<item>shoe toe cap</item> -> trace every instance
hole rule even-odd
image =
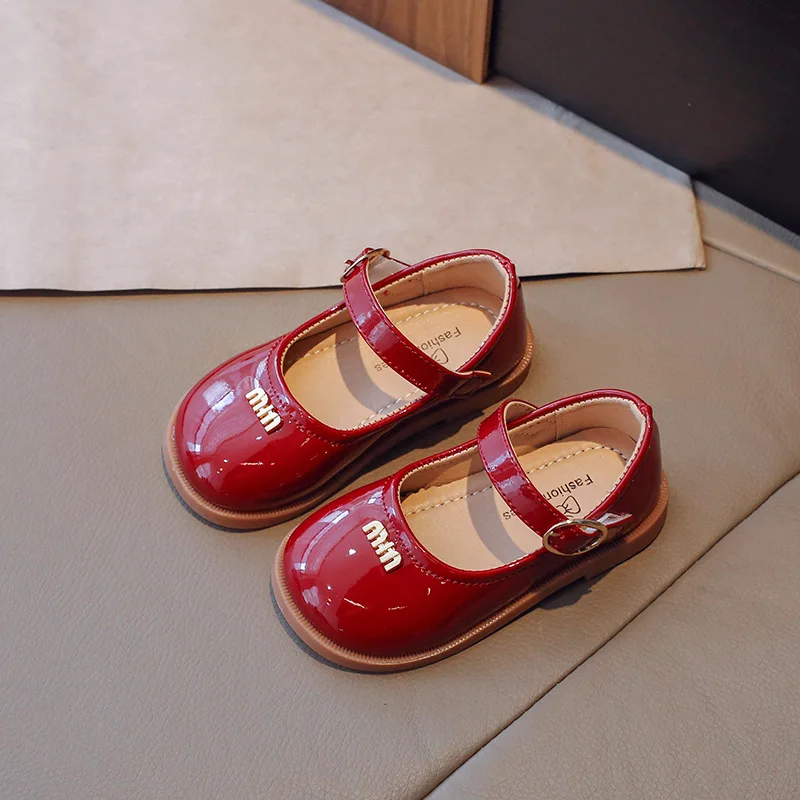
[[[232,363],[209,375],[189,392],[179,407],[175,418],[174,440],[177,457],[183,474],[191,486],[207,501],[223,507],[239,511],[264,510],[285,504],[287,499],[306,490],[319,473],[319,448],[309,447],[308,438],[277,411],[267,393],[259,385],[255,389],[250,365]]]
[[[442,613],[447,613],[440,601],[447,589],[442,581],[420,569],[388,521],[383,502],[384,484],[380,482],[355,491],[315,513],[296,528],[286,541],[283,552],[283,587],[275,587],[287,594],[302,617],[302,624],[308,624],[339,647],[369,656],[387,657],[420,650],[438,642],[444,632],[441,627]]]

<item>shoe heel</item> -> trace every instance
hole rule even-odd
[[[654,541],[661,531],[666,519],[669,496],[669,492],[666,476],[662,476],[662,482],[658,500],[655,506],[646,519],[635,529],[619,539],[608,544],[606,548],[602,547],[598,548],[595,554],[587,559],[586,570],[582,576],[584,580],[590,580],[639,553]]]
[[[473,394],[446,404],[447,416],[459,416],[482,411],[489,407],[497,404],[510,397],[526,379],[531,367],[534,343],[532,331],[528,325],[527,338],[528,346],[526,356],[517,366],[516,368],[502,379]]]

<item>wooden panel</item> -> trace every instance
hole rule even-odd
[[[492,0],[324,0],[330,4],[459,73],[477,82],[481,82],[486,78]]]

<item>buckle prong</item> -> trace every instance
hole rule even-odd
[[[371,248],[365,252],[353,261],[345,261],[346,267],[341,275],[340,280],[342,283],[362,262],[366,261],[368,266],[375,258],[382,256],[389,257],[390,253],[388,249],[384,248]]]
[[[606,540],[608,536],[608,529],[606,525],[595,520],[580,518],[574,518],[561,521],[551,526],[542,538],[543,547],[550,552],[556,555],[570,557],[581,555],[586,553],[596,548]],[[551,536],[564,528],[574,526],[591,528],[597,531],[597,535],[587,544],[573,552],[566,552],[556,549],[550,542]]]

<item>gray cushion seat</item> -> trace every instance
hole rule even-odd
[[[797,684],[786,679],[797,647],[797,590],[788,584],[797,546],[790,535],[797,508],[797,483],[788,486],[747,523],[737,526],[800,470],[800,284],[713,249],[705,272],[580,277],[527,282],[524,289],[537,344],[533,369],[519,396],[535,403],[594,387],[627,387],[652,403],[659,421],[672,497],[668,522],[657,542],[640,556],[589,583],[573,586],[465,653],[415,672],[365,676],[329,666],[312,656],[285,630],[273,606],[269,586],[270,561],[289,524],[257,534],[222,533],[195,519],[179,504],[164,478],[158,447],[173,405],[194,380],[229,355],[270,338],[339,298],[337,290],[244,293],[0,298],[0,357],[5,415],[0,455],[3,630],[0,666],[3,748],[0,782],[3,798],[93,799],[408,798],[468,796],[581,797],[619,785],[624,796],[685,796],[692,776],[707,782],[693,796],[721,796],[711,764],[697,750],[719,747],[719,759],[739,757],[746,749],[712,733],[740,723],[744,735],[760,737],[756,751],[789,769],[789,719],[798,717]],[[361,482],[475,433],[477,418],[406,446]],[[791,796],[796,778],[765,775],[761,796]],[[730,660],[741,651],[744,673],[737,693]],[[738,764],[728,786],[758,788],[745,782]],[[707,730],[699,726],[703,707],[711,718]]]

